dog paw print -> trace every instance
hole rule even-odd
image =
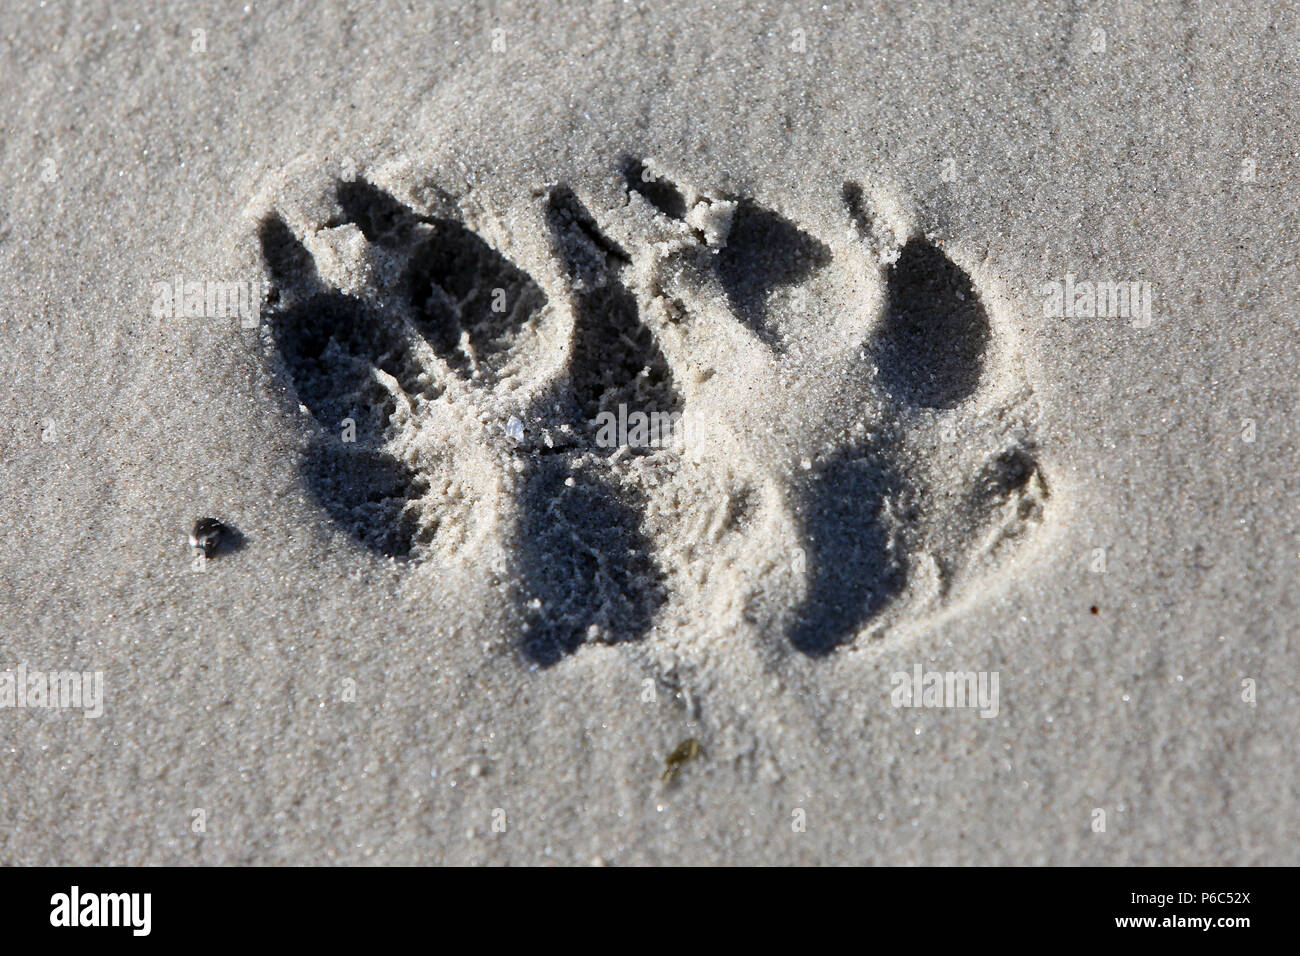
[[[626,256],[604,237],[570,191],[556,187],[545,196],[544,222],[551,232],[553,295],[462,220],[455,210],[419,213],[376,186],[361,180],[337,183],[325,201],[304,215],[273,209],[260,220],[259,239],[270,282],[265,318],[280,370],[314,425],[301,468],[305,483],[331,517],[363,544],[387,557],[409,562],[460,550],[481,534],[510,538],[520,589],[522,650],[531,661],[549,665],[587,641],[618,642],[643,635],[664,598],[651,546],[641,530],[638,488],[608,462],[620,449],[597,441],[591,423],[606,408],[671,408],[676,400],[670,372],[614,267]]]
[[[641,237],[633,266],[643,310],[684,393],[688,456],[695,464],[694,483],[714,490],[715,505],[703,504],[710,555],[728,554],[733,573],[721,575],[720,590],[750,589],[739,614],[771,623],[796,651],[822,656],[864,634],[940,610],[1041,521],[1050,490],[1038,458],[1034,396],[1012,330],[991,317],[983,295],[967,271],[909,221],[897,203],[846,182],[835,199],[843,227],[825,239],[751,198],[682,188],[634,158],[622,168],[627,196],[626,231]],[[665,563],[689,566],[699,552],[687,541]],[[761,614],[765,589],[777,594],[774,613]],[[728,549],[727,528],[745,541]]]
[[[364,544],[389,557],[410,560],[435,541],[441,526],[465,495],[455,473],[483,467],[482,456],[465,434],[481,430],[481,416],[475,416],[473,396],[528,359],[524,330],[549,312],[546,297],[531,279],[456,220],[418,215],[376,187],[360,181],[340,183],[333,197],[332,214],[323,224],[295,230],[278,210],[262,219],[258,236],[270,281],[265,317],[283,370],[301,405],[317,425],[301,467],[305,482],[332,517]],[[427,419],[441,440],[432,454],[415,427]]]
[[[405,202],[363,179],[334,180],[308,203],[277,203],[260,220],[259,239],[270,281],[265,314],[276,367],[311,420],[301,474],[324,510],[362,545],[406,563],[448,559],[486,537],[503,543],[515,571],[522,652],[532,663],[552,665],[587,643],[647,640],[668,604],[688,606],[711,588],[738,592],[743,614],[764,616],[796,651],[819,656],[912,610],[939,605],[991,555],[1040,520],[1048,496],[1033,437],[1032,394],[969,276],[936,245],[880,215],[862,190],[847,184],[840,199],[849,240],[825,241],[750,199],[683,189],[631,158],[621,165],[626,205],[595,215],[573,189],[560,184],[537,192],[535,220],[545,239],[527,247],[523,269],[506,228],[433,187]]]

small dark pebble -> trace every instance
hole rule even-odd
[[[190,543],[193,548],[202,552],[205,558],[212,558],[219,548],[223,537],[230,530],[216,518],[206,517],[197,521],[190,536]]]

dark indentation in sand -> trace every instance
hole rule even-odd
[[[1032,480],[1037,476],[1040,495],[1028,494],[1020,497],[1017,515],[1022,521],[1041,515],[1042,500],[1050,494],[1040,468],[1030,448],[1021,445],[1002,451],[997,457],[987,464],[972,487],[969,497],[969,510],[975,514],[983,514],[1029,486]]]
[[[337,197],[344,216],[341,220],[331,220],[326,226],[338,226],[348,222],[356,224],[367,240],[380,245],[391,246],[399,245],[410,241],[418,224],[432,222],[430,218],[419,215],[394,197],[365,180],[356,180],[338,184]]]
[[[289,232],[290,243],[284,238],[288,228],[276,217],[262,224],[262,246],[276,286],[301,291],[285,302],[279,294],[267,303],[266,319],[286,373],[300,401],[323,427],[337,431],[346,418],[355,421],[360,441],[376,437],[388,415],[376,415],[389,401],[388,393],[374,380],[373,368],[381,368],[401,381],[408,381],[415,371],[401,327],[388,322],[362,300],[336,291],[328,291],[313,281],[315,268],[305,250]]]
[[[268,293],[269,304],[275,304],[286,290],[300,288],[305,284],[314,286],[319,280],[311,254],[287,225],[279,216],[270,215],[261,222],[258,233],[261,250],[270,278]]]
[[[857,183],[847,182],[842,187],[841,197],[853,221],[862,235],[868,235],[871,231],[871,226],[862,189]]]
[[[612,643],[642,638],[666,597],[650,555],[651,544],[640,528],[641,502],[592,471],[572,468],[564,458],[550,457],[534,460],[526,479],[518,558],[526,605],[522,651],[531,662],[550,667],[587,641],[594,625],[602,641]]]
[[[990,465],[982,477],[981,484],[989,494],[999,497],[1004,497],[1028,484],[1030,480],[1038,469],[1037,463],[1029,449],[1022,447],[1015,447],[1002,452]]]
[[[303,461],[302,470],[308,489],[329,514],[364,545],[386,556],[401,559],[408,558],[417,540],[418,521],[409,504],[422,497],[428,489],[427,481],[401,461],[379,450],[341,442],[327,436],[318,436]]]
[[[787,219],[746,199],[740,199],[735,211],[726,244],[717,255],[716,264],[719,278],[738,317],[772,348],[781,348],[780,333],[768,314],[767,297],[775,288],[800,283],[831,262],[830,248],[801,230]]]
[[[330,224],[354,223],[370,243],[408,256],[403,293],[410,306],[411,326],[456,373],[466,378],[477,371],[480,378],[494,379],[522,326],[546,305],[546,295],[530,277],[458,220],[420,215],[391,195],[364,180],[341,183],[336,193],[343,216]]]
[[[452,219],[431,219],[432,232],[414,251],[406,277],[415,328],[456,373],[466,375],[476,366],[491,376],[499,371],[506,352],[513,345],[521,327],[546,305],[547,299],[540,287],[526,274],[470,230]],[[468,349],[462,342],[462,334],[468,338]]]
[[[630,256],[615,242],[603,234],[593,217],[573,191],[568,186],[560,185],[551,189],[547,197],[547,222],[572,280],[582,285],[598,285],[610,277],[611,266],[630,262]]]
[[[590,639],[593,626],[603,642],[638,640],[648,629],[664,595],[647,537],[641,529],[642,502],[607,473],[577,460],[584,451],[610,456],[618,447],[599,447],[592,422],[601,411],[617,411],[672,412],[681,406],[667,364],[648,328],[640,321],[635,298],[618,279],[624,257],[618,247],[601,234],[593,218],[570,189],[553,189],[546,212],[555,247],[572,289],[575,312],[574,349],[565,379],[539,403],[538,416],[555,406],[578,439],[529,460],[521,506],[518,561],[526,604],[523,653],[532,662],[549,667]]]
[[[882,382],[893,397],[904,403],[931,408],[952,408],[970,396],[979,385],[990,335],[989,319],[968,275],[939,248],[919,237],[905,244],[898,259],[889,269],[886,315],[874,346]]]
[[[650,173],[641,161],[627,156],[620,164],[620,171],[627,189],[640,195],[663,214],[678,220],[685,218],[687,210],[686,200],[678,188],[666,178],[657,177]]]
[[[802,483],[800,510],[805,542],[808,583],[805,600],[795,611],[787,636],[798,651],[813,657],[825,656],[847,642],[903,588],[907,572],[902,555],[892,554],[881,512],[888,497],[897,490],[898,480],[887,455],[876,449],[862,450],[847,448],[819,467]]]
[[[380,367],[402,381],[409,381],[415,370],[401,325],[388,320],[360,299],[320,286],[310,255],[279,217],[270,217],[260,227],[261,246],[275,287],[298,292],[294,297],[268,296],[267,321],[284,371],[298,399],[321,427],[302,458],[300,471],[307,489],[337,521],[362,543],[390,557],[408,556],[416,523],[402,511],[407,502],[422,496],[427,485],[404,465],[375,447],[382,442],[393,410],[390,394],[375,380],[374,369]]]
[[[682,400],[674,386],[671,371],[649,328],[641,321],[636,299],[617,277],[619,259],[607,251],[611,243],[602,237],[589,213],[569,190],[554,191],[546,214],[558,253],[573,284],[576,328],[567,384],[570,391],[571,423],[580,434],[592,432],[592,423],[602,410],[617,415],[620,403],[630,412],[670,414],[681,412]],[[598,448],[600,452],[611,453],[614,448]]]

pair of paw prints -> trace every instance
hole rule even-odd
[[[281,373],[316,423],[302,465],[303,479],[329,515],[366,547],[403,562],[451,558],[483,535],[506,541],[518,586],[522,652],[534,663],[553,664],[586,643],[645,639],[669,606],[748,617],[798,651],[820,656],[894,620],[938,606],[995,553],[1040,521],[1049,491],[1036,457],[1031,395],[1012,341],[994,325],[969,275],[886,204],[852,183],[837,192],[844,234],[824,241],[752,199],[680,188],[639,160],[626,159],[615,170],[624,204],[597,215],[565,184],[542,189],[531,198],[540,241],[516,245],[507,229],[430,186],[404,201],[363,179],[336,181],[304,211],[277,204],[260,220],[259,239],[270,279],[265,318]],[[633,422],[673,422],[680,441],[655,441],[609,422]],[[528,269],[503,252],[524,248]]]

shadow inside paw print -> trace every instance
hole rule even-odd
[[[453,371],[464,377],[493,378],[520,327],[546,305],[546,295],[530,277],[455,219],[419,215],[393,197],[363,180],[341,184],[337,195],[344,215],[332,224],[355,223],[369,243],[400,251],[408,262],[401,290],[412,326]]]
[[[771,349],[780,350],[784,344],[779,330],[771,321],[768,305],[770,294],[779,287],[796,286],[830,263],[832,254],[827,246],[779,214],[741,196],[732,215],[726,243],[712,259],[712,266],[737,318]],[[620,166],[625,187],[643,197],[663,215],[679,221],[684,220],[688,212],[686,200],[681,191],[668,179],[650,176],[642,162],[626,157]]]
[[[919,236],[906,242],[888,273],[888,297],[884,324],[876,343],[876,357],[884,386],[900,402],[922,407],[950,409],[967,399],[978,387],[991,334],[988,316],[969,276],[940,249]],[[841,196],[851,217],[863,235],[871,231],[860,186],[847,182]]]
[[[419,523],[409,504],[421,499],[429,489],[428,481],[408,465],[389,454],[370,448],[342,443],[326,436],[314,439],[302,464],[303,477],[316,498],[336,522],[354,531],[362,542],[385,556],[407,559],[420,537]]]
[[[665,600],[651,556],[652,544],[641,531],[637,496],[619,492],[607,478],[554,456],[540,460],[528,472],[522,509],[520,570],[527,598],[522,649],[529,661],[548,667],[590,640],[612,643],[640,639],[651,625],[654,613]]]
[[[366,545],[387,556],[404,559],[410,553],[416,532],[408,504],[420,498],[428,486],[408,465],[379,448],[392,411],[391,398],[375,379],[374,369],[381,369],[399,380],[410,378],[412,361],[407,342],[368,305],[355,297],[324,289],[307,250],[282,220],[275,216],[263,221],[259,236],[271,281],[266,315],[284,367],[300,401],[321,427],[321,434],[313,435],[300,466],[306,487],[334,519]]]
[[[602,411],[617,415],[621,404],[627,414],[634,411],[679,414],[683,404],[667,361],[641,317],[636,299],[620,280],[619,269],[629,261],[626,253],[602,234],[591,215],[569,189],[558,186],[548,198],[547,219],[556,251],[572,287],[575,311],[574,345],[566,379],[561,389],[567,424],[587,437],[587,448],[598,454],[609,454],[624,446],[602,446],[591,438],[592,424]]]
[[[766,209],[747,199],[742,199],[737,203],[726,245],[717,256],[716,265],[719,278],[737,316],[770,347],[779,349],[782,344],[780,334],[768,321],[767,303],[769,294],[777,287],[799,284],[830,263],[831,256],[829,248],[772,210]]]
[[[888,301],[885,325],[878,343],[878,363],[885,386],[901,401],[925,407],[950,410],[966,399],[978,388],[990,335],[988,316],[968,276],[938,248],[918,237],[905,244],[898,259],[890,268],[888,278]]]
[[[548,197],[547,216],[554,246],[571,286],[575,312],[573,347],[564,377],[533,413],[542,418],[548,405],[562,410],[550,419],[577,439],[549,454],[534,455],[527,464],[520,534],[520,569],[528,602],[523,649],[529,660],[547,667],[591,639],[610,643],[640,639],[651,625],[654,613],[665,599],[658,570],[651,559],[652,545],[641,529],[639,495],[619,484],[617,473],[583,460],[605,458],[628,446],[599,443],[592,425],[601,413],[680,412],[681,403],[668,364],[641,318],[635,298],[619,279],[619,268],[628,261],[624,251],[602,234],[588,211],[569,189],[557,186]]]
[[[894,551],[881,511],[899,488],[900,479],[881,448],[845,448],[814,470],[800,486],[809,585],[805,599],[795,611],[787,635],[795,649],[810,656],[823,656],[850,640],[860,627],[884,608],[906,583],[906,555]]]

